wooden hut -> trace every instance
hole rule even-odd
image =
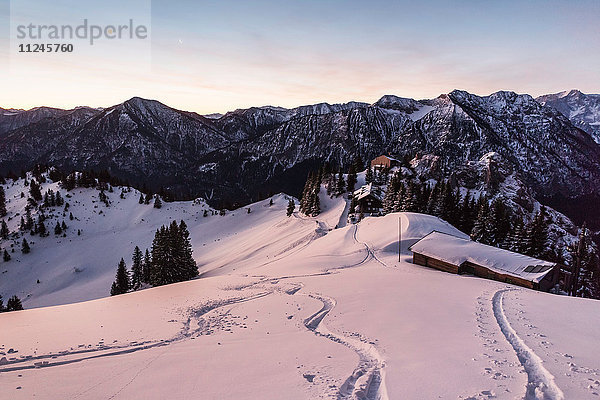
[[[393,157],[385,155],[381,155],[371,161],[370,166],[376,170],[390,169],[391,168],[396,166],[400,166],[401,162],[397,159]]]
[[[413,263],[456,274],[471,274],[476,276],[517,285],[537,290],[548,291],[558,284],[563,288],[569,285],[569,274],[564,271],[559,264],[537,259],[521,254],[450,235],[445,233],[434,231],[424,237],[409,248],[413,254]]]
[[[363,186],[354,192],[354,200],[357,206],[357,212],[368,213],[373,214],[378,213],[381,211],[383,204],[383,195],[380,188],[371,183]]]

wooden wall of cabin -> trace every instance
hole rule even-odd
[[[458,274],[459,266],[436,259],[428,257],[419,253],[413,252],[413,263],[451,273]]]

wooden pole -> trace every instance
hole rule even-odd
[[[400,263],[401,259],[401,216],[399,216],[398,223],[398,237],[399,249],[398,260]]]

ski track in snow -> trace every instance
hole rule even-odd
[[[385,384],[385,363],[383,358],[372,344],[344,336],[331,331],[323,324],[323,320],[336,305],[336,300],[330,297],[316,294],[306,294],[306,296],[313,298],[322,302],[323,306],[320,310],[304,320],[304,325],[311,331],[318,335],[345,346],[357,353],[359,357],[359,363],[352,373],[344,382],[339,389],[337,398],[340,400],[344,399],[369,400],[389,400]],[[294,293],[301,289],[297,289]]]
[[[515,351],[520,362],[528,376],[528,380],[525,397],[525,400],[564,400],[564,394],[554,381],[554,376],[544,368],[542,359],[529,347],[525,343],[510,324],[505,314],[503,307],[503,299],[504,293],[516,289],[501,289],[496,292],[492,299],[492,304],[494,316],[502,332]]]
[[[357,234],[358,236],[358,224],[354,224],[354,230],[353,237],[356,242],[364,246],[366,251],[367,251],[367,255],[364,260],[360,263],[358,264],[363,264],[371,258],[378,262],[380,264],[385,267],[387,267],[387,264],[386,264],[377,257],[374,252],[368,244],[359,240],[358,239]]]
[[[202,321],[202,317],[212,311],[224,307],[258,299],[273,293],[273,291],[268,291],[246,297],[229,299],[220,301],[215,301],[204,305],[198,309],[191,311],[191,316],[184,322],[182,330],[175,336],[169,339],[162,339],[158,341],[132,342],[128,345],[106,346],[102,346],[98,348],[72,351],[66,351],[36,356],[29,356],[20,359],[5,361],[0,368],[0,373],[42,368],[65,365],[94,359],[122,355],[153,348],[167,346],[192,337],[195,335],[201,335],[203,327]],[[198,320],[198,328],[190,332],[190,325],[192,316]],[[77,357],[79,355],[92,353],[92,355]],[[37,361],[49,359],[51,361]]]

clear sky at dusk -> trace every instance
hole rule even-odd
[[[135,96],[157,99],[173,107],[205,113],[218,112],[255,105],[293,106],[318,102],[373,101],[386,94],[417,98],[430,98],[457,88],[483,95],[499,90],[510,90],[537,95],[575,88],[587,93],[600,93],[600,1],[344,1],[340,0],[264,1],[176,1],[154,0],[151,4],[151,53],[148,58],[133,56],[124,49],[114,49],[83,69],[73,62],[79,55],[74,53],[71,58],[51,55],[48,62],[19,59],[19,70],[6,68],[7,46],[0,48],[1,84],[0,107],[28,108],[40,105],[71,107],[78,105],[109,106]],[[0,41],[7,43],[8,0],[0,0]],[[97,4],[80,2],[73,12],[91,20],[97,15]],[[102,1],[104,13],[122,17],[136,12],[125,5],[113,7]],[[61,0],[55,10],[58,16],[70,1]]]

